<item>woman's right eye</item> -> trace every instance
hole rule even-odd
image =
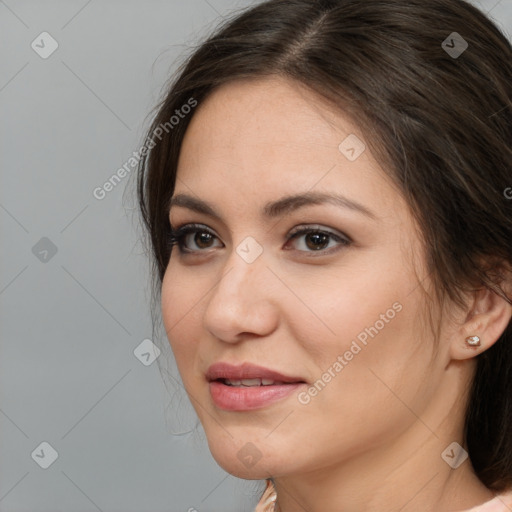
[[[189,224],[175,229],[171,228],[169,236],[169,241],[170,247],[177,245],[181,254],[200,252],[206,249],[210,249],[215,246],[209,245],[213,240],[218,238],[211,231],[204,226],[195,224]],[[190,249],[191,242],[195,244],[198,249],[194,248]]]

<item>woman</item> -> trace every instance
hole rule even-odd
[[[476,8],[462,0],[270,0],[230,19],[195,51],[180,70],[159,108],[147,138],[148,151],[139,169],[139,201],[150,239],[165,328],[185,387],[205,431],[213,458],[228,472],[244,479],[267,479],[267,486],[256,511],[503,511],[512,509],[512,212],[512,46],[498,28]]]

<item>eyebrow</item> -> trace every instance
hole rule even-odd
[[[262,210],[262,215],[269,219],[275,218],[294,211],[306,206],[328,203],[337,206],[355,211],[377,221],[377,217],[373,212],[363,205],[342,195],[316,192],[308,192],[306,193],[293,195],[283,197],[275,201],[267,203]],[[223,221],[221,215],[215,211],[214,207],[205,201],[196,198],[186,194],[178,194],[171,197],[169,204],[169,210],[175,206],[183,207],[201,214],[204,214],[220,221]]]

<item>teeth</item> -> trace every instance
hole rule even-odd
[[[232,386],[238,386],[236,387],[244,386],[246,387],[265,386],[277,384],[283,384],[280,382],[274,381],[271,379],[263,379],[255,378],[253,379],[242,379],[240,380],[224,379],[225,384]]]
[[[243,379],[241,380],[241,384],[244,386],[260,386],[262,382],[261,383],[261,379],[257,378],[253,379]]]

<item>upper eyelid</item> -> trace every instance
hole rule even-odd
[[[309,229],[313,230],[322,231],[346,238],[351,238],[343,233],[338,231],[333,228],[325,227],[320,224],[313,223],[311,224],[300,224],[294,227],[290,230],[289,235],[292,235],[303,230]],[[216,236],[218,236],[215,231],[215,230],[204,224],[198,223],[185,223],[175,227],[170,224],[170,229],[174,231],[179,231],[184,229],[209,231]]]
[[[307,230],[323,232],[337,236],[348,238],[348,236],[337,230],[333,228],[325,227],[319,224],[301,224],[291,229],[289,233],[291,235],[302,232],[302,231]]]

